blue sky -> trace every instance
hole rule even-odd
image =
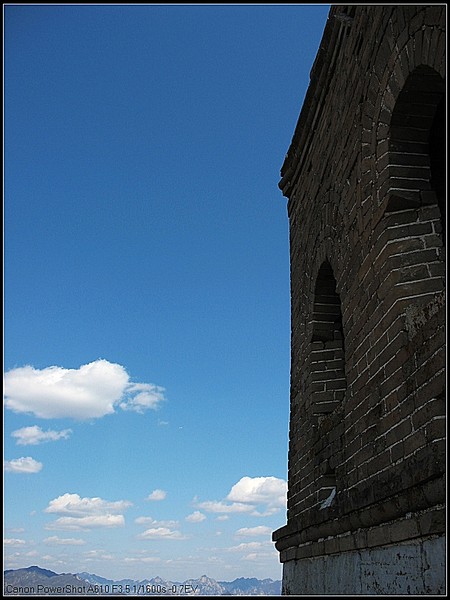
[[[35,565],[61,572],[89,571],[113,579],[162,577],[179,581],[204,574],[222,581],[238,577],[281,578],[281,569],[270,532],[285,524],[290,368],[289,249],[286,202],[278,188],[279,172],[295,128],[328,13],[328,5],[266,5],[4,5],[4,360],[5,382],[4,437],[4,497],[5,569]]]

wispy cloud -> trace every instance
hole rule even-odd
[[[9,472],[29,474],[34,473],[41,471],[43,464],[37,461],[30,457],[22,457],[4,462],[4,470]]]
[[[41,418],[72,418],[82,420],[102,417],[114,413],[117,406],[122,409],[142,413],[149,409],[156,409],[164,399],[164,388],[152,384],[131,382],[128,374],[123,366],[100,359],[75,369],[68,369],[56,366],[52,366],[42,369],[26,366],[13,369],[6,373],[4,381],[6,407],[17,413],[30,413]]]
[[[195,506],[208,512],[217,513],[236,513],[249,512],[253,510],[252,506],[240,503],[234,503],[228,504],[222,501],[205,501],[203,502],[196,502]]]
[[[147,409],[156,409],[160,403],[164,400],[164,388],[151,384],[137,383],[139,384],[129,384],[126,390],[128,399],[120,404],[120,408],[143,414]]]
[[[152,525],[155,527],[177,527],[179,524],[179,522],[175,520],[164,520],[160,521],[156,520],[151,517],[139,517],[135,519],[135,524],[146,525]]]
[[[26,544],[25,540],[16,538],[7,538],[3,540],[4,545],[7,546],[13,547],[22,546]]]
[[[65,545],[74,546],[85,545],[86,543],[84,540],[75,538],[60,538],[57,536],[52,536],[43,540],[46,545],[57,546]]]
[[[264,561],[267,560],[272,560],[277,556],[277,552],[275,550],[271,552],[254,552],[242,557],[242,559],[240,560],[254,562],[260,564]]]
[[[167,492],[163,490],[159,489],[154,489],[156,490],[152,491],[146,499],[149,501],[161,501],[165,499],[167,494]]]
[[[109,515],[97,515],[81,517],[61,517],[50,523],[45,526],[45,530],[88,530],[96,528],[106,528],[123,527],[125,524],[124,515]]]
[[[187,516],[186,516],[185,520],[192,523],[198,523],[203,521],[208,517],[199,511],[195,511]]]
[[[60,431],[48,430],[44,432],[39,426],[36,425],[32,426],[26,427],[13,431],[10,435],[16,439],[18,445],[35,445],[49,441],[55,441],[68,438],[72,432],[71,428]]]
[[[161,558],[157,557],[125,557],[122,561],[126,563],[137,564],[135,563],[140,564],[140,563],[145,564],[160,562],[161,562]]]
[[[237,530],[235,535],[240,537],[253,536],[271,536],[272,529],[266,526],[257,526],[255,527],[247,527]]]
[[[107,560],[108,561],[114,560],[114,555],[110,554],[107,553],[102,550],[98,550],[94,549],[88,551],[84,553],[86,557],[86,561],[100,560],[101,561]]]
[[[150,528],[138,535],[138,539],[148,540],[157,539],[161,540],[165,539],[170,540],[180,540],[187,539],[187,537],[177,530],[173,530],[169,528],[165,527],[160,527],[156,528]]]
[[[271,542],[248,542],[246,543],[241,543],[238,545],[227,548],[227,551],[235,553],[254,551],[260,551],[267,548],[272,545]]]

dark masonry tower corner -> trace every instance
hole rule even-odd
[[[287,200],[290,234],[291,295],[291,370],[287,524],[272,534],[283,565],[283,593],[303,595],[348,594],[446,594],[446,491],[445,288],[446,266],[446,5],[398,5],[332,5],[311,75],[310,84],[281,173],[280,189]]]

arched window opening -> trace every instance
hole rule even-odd
[[[321,267],[317,277],[314,301],[313,314],[313,329],[312,342],[319,341],[325,342],[343,339],[342,330],[342,317],[339,297],[336,291],[336,283],[331,266],[327,260]]]
[[[440,210],[442,229],[444,232],[446,213],[446,112],[445,83],[441,76],[433,69],[424,65],[417,68],[409,76],[398,98],[392,114],[390,125],[388,172],[389,176],[389,188],[387,212],[416,208],[426,205],[438,204]]]
[[[346,385],[344,362],[344,347],[341,306],[340,299],[336,291],[336,283],[330,263],[326,260],[319,270],[316,283],[312,316],[312,332],[310,362],[310,374],[312,415],[324,415],[333,411],[340,403],[344,396]]]
[[[326,260],[320,267],[316,281],[311,323],[312,329],[309,371],[309,385],[310,417],[317,427],[314,445],[314,459],[317,471],[315,476],[317,497],[316,502],[320,509],[330,508],[334,503],[337,482],[334,466],[333,446],[330,442],[330,433],[333,427],[330,415],[341,405],[347,386],[345,373],[344,348],[341,303],[336,288],[336,281],[330,263]]]

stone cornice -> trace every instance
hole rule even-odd
[[[342,43],[343,33],[351,22],[351,18],[346,16],[351,6],[332,6],[328,18],[316,58],[310,73],[310,82],[291,143],[281,170],[281,179],[278,185],[284,196],[289,198],[295,181],[308,153],[309,147],[322,110],[330,82],[334,72],[336,59]]]

